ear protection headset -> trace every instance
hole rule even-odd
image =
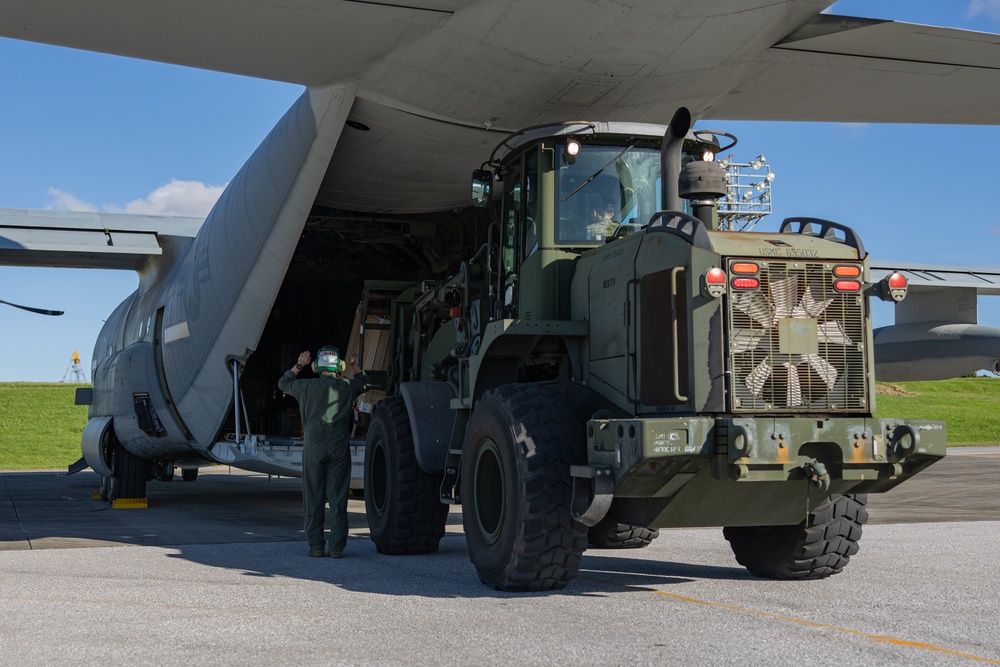
[[[343,372],[346,368],[346,364],[340,357],[339,348],[332,346],[324,346],[319,349],[316,356],[315,367],[321,371],[327,371],[337,373]]]

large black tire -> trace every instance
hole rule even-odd
[[[582,462],[586,452],[583,425],[572,416],[566,399],[553,390],[533,385],[506,385],[485,394],[475,408],[467,428],[462,457],[461,484],[464,529],[472,561],[482,582],[499,590],[530,591],[562,588],[577,575],[582,554],[586,547],[586,527],[572,519],[570,510],[572,493],[571,464]]]
[[[608,549],[630,549],[647,547],[659,534],[659,530],[633,525],[620,523],[612,516],[608,515],[594,526],[588,529],[588,541],[593,547]]]
[[[440,479],[422,470],[416,460],[409,421],[404,401],[398,397],[387,397],[378,404],[367,436],[364,466],[364,490],[366,514],[372,540],[378,552],[391,555],[410,555],[436,552],[445,531],[449,507],[440,501]]]
[[[110,480],[108,496],[108,500],[115,500],[120,498],[137,499],[146,498],[146,487],[148,476],[149,462],[124,449],[116,440],[113,457],[113,468],[114,475]]]
[[[833,495],[817,507],[801,524],[789,526],[742,527],[725,527],[723,533],[730,544],[737,561],[755,576],[774,579],[819,579],[841,572],[858,549],[864,523],[868,521],[867,494]]]
[[[199,470],[198,468],[182,468],[182,480],[186,482],[193,482],[198,478]]]

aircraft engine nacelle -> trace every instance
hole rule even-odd
[[[172,417],[157,378],[153,344],[139,341],[118,352],[101,364],[94,382],[95,394],[90,413],[91,423],[111,416],[115,436],[125,449],[144,459],[164,458],[169,459],[193,456],[192,448]],[[95,463],[89,460],[95,456],[93,445],[89,457],[85,441],[84,454],[93,469]],[[105,438],[95,431],[96,440]]]
[[[997,373],[1000,368],[1000,329],[972,324],[959,324],[943,322],[920,323],[896,325],[879,328],[874,333],[876,377],[877,381],[923,381],[955,378],[984,369]]]

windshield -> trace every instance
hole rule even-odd
[[[621,224],[646,224],[654,213],[659,210],[660,176],[660,151],[653,148],[617,146],[583,145],[577,156],[566,155],[563,146],[558,147],[558,166],[556,174],[556,240],[557,244],[594,245],[603,243],[612,236]]]

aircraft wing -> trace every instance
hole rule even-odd
[[[664,122],[679,105],[687,106],[697,118],[820,121],[997,124],[1000,116],[993,93],[1000,84],[1000,35],[822,14],[832,0],[725,0],[697,4],[688,0],[532,1],[415,0],[400,4],[344,1],[302,3],[291,0],[176,0],[152,3],[106,0],[98,4],[59,0],[36,0],[5,6],[0,28],[3,36],[315,86],[337,81],[357,83],[359,97],[399,110],[463,125],[516,129],[537,123],[580,117]]]
[[[1000,329],[978,325],[978,295],[1000,295],[1000,268],[978,268],[873,260],[871,264],[871,280],[876,283],[899,269],[909,281],[908,296],[895,306],[895,324],[874,330],[876,377],[882,381],[903,381],[943,379],[957,377],[983,369],[1000,370]]]
[[[757,74],[750,74],[707,115],[737,119],[913,123],[996,124],[1000,113],[992,91],[1000,79],[1000,61],[997,57],[1000,35],[898,22],[819,14],[753,59]]]
[[[204,220],[200,218],[108,213],[13,209],[0,209],[0,265],[73,268],[129,269],[141,272],[151,262],[162,256],[168,248],[178,249],[195,237]]]

